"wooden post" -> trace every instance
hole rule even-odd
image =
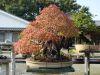
[[[15,56],[14,51],[12,46],[11,51],[11,75],[15,75]]]
[[[85,75],[90,75],[90,62],[89,64],[90,53],[85,53],[85,59],[84,57],[85,65]]]
[[[6,66],[6,75],[9,75],[9,63],[7,63]]]

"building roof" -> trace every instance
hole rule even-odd
[[[15,28],[21,29],[25,28],[28,24],[29,22],[25,20],[15,16],[3,11],[4,10],[0,10],[0,29],[17,29]]]

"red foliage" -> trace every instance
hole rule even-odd
[[[59,36],[70,37],[72,37],[76,35],[77,31],[77,30],[74,26],[72,22],[66,14],[65,14],[61,11],[60,10],[56,5],[50,5],[49,7],[45,8],[39,13],[42,13],[38,16],[37,16],[35,21],[34,21],[29,25],[28,26],[21,34],[21,39],[17,42],[14,44],[15,50],[15,52],[20,53],[24,53],[22,54],[29,53],[35,53],[35,52],[40,50],[41,48],[41,46],[37,44],[34,44],[30,41],[34,40],[43,41],[51,40],[55,41],[59,40]]]
[[[76,33],[77,31],[69,17],[63,12],[61,11],[60,10],[56,5],[50,5],[50,6],[45,8],[42,10],[40,15],[36,17],[36,22],[39,24],[35,26],[38,28],[43,28],[47,31],[55,33],[57,36],[59,33],[63,33],[61,34],[66,37],[70,37],[76,35]],[[74,30],[74,35],[72,35],[72,34]]]
[[[22,38],[24,39],[21,39],[17,42],[14,44],[14,48],[15,52],[19,54],[19,53],[26,54],[36,53],[37,52],[42,48],[41,45],[33,45],[28,39]]]

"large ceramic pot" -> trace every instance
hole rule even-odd
[[[72,66],[73,62],[72,64],[72,61],[58,62],[40,62],[31,60],[28,58],[27,60],[26,58],[26,63],[27,69],[31,69],[42,68],[59,68]]]

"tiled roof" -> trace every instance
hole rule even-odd
[[[1,10],[0,11],[0,28],[25,28],[28,24],[29,22],[25,20],[10,14]]]

